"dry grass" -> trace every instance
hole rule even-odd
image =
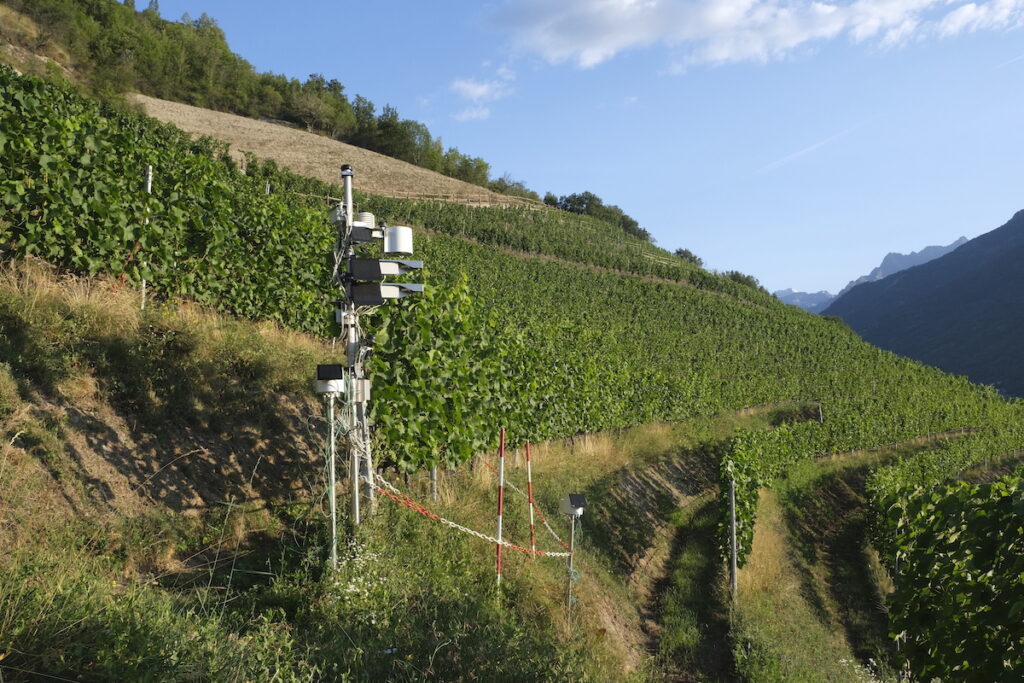
[[[762,490],[752,550],[746,567],[740,570],[737,579],[736,636],[750,654],[738,662],[741,671],[766,681],[844,681],[857,682],[873,679],[857,665],[843,634],[833,623],[822,622],[822,617],[808,602],[798,571],[791,556],[792,546],[786,526],[784,510],[771,491]]]
[[[0,364],[0,519],[20,519],[5,528],[22,530],[51,514],[117,518],[164,506],[193,516],[231,495],[237,500],[296,495],[304,484],[294,469],[320,455],[308,423],[320,414],[309,387],[310,368],[331,352],[323,341],[271,324],[242,321],[189,303],[152,302],[141,312],[139,291],[110,277],[85,278],[62,274],[44,262],[33,259],[0,265],[0,298],[12,336],[1,348],[11,366]],[[225,374],[234,367],[245,374],[245,388]],[[41,499],[48,503],[31,513]],[[21,494],[33,490],[32,500]]]
[[[50,306],[57,302],[68,309],[76,311],[76,319],[85,326],[80,332],[85,335],[116,332],[129,334],[138,330],[140,315],[138,294],[110,277],[87,278],[59,272],[54,266],[35,258],[30,258],[20,261],[0,265],[0,287],[18,296],[27,314]]]
[[[538,205],[533,201],[504,195],[371,151],[287,126],[135,94],[130,99],[148,115],[199,136],[208,136],[229,143],[236,159],[241,160],[245,151],[262,158],[271,160],[297,174],[333,184],[338,184],[340,164],[351,163],[357,175],[359,191],[391,197],[436,198],[455,203],[483,205]]]
[[[22,72],[38,76],[45,76],[55,72],[66,79],[74,80],[70,69],[71,59],[65,50],[48,39],[32,19],[5,5],[0,5],[0,62],[7,63]]]
[[[788,555],[788,547],[782,511],[770,491],[763,488],[760,492],[760,501],[755,535],[749,561],[737,574],[737,601],[741,604],[750,597],[767,592],[790,596],[799,594],[800,582],[797,576],[791,570],[791,564]]]

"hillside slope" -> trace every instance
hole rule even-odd
[[[970,241],[944,257],[890,276],[880,281],[862,284],[835,301],[823,314],[839,316],[866,340],[881,347],[950,372],[967,375],[971,380],[993,385],[1011,395],[1024,396],[1024,363],[1018,351],[1019,341],[1024,330],[1024,271],[1019,267],[1024,255],[1024,211],[1020,211],[999,228]]]
[[[544,206],[526,199],[500,194],[388,156],[288,126],[200,108],[134,93],[130,98],[148,115],[196,135],[209,136],[230,144],[234,153],[250,152],[301,175],[330,183],[338,183],[340,159],[360,169],[359,189],[365,192],[389,197],[434,198],[450,202],[489,206]]]
[[[358,205],[390,220],[445,231],[419,239],[417,251],[428,265],[431,291],[422,305],[382,307],[369,323],[371,331],[411,324],[432,333],[382,336],[375,369],[394,390],[386,396],[423,420],[421,454],[465,452],[460,430],[476,449],[494,443],[493,420],[502,419],[517,437],[547,438],[739,409],[748,405],[811,398],[827,401],[836,424],[852,423],[883,405],[898,419],[858,438],[905,436],[962,427],[994,398],[973,386],[873,349],[839,326],[784,305],[765,294],[685,264],[662,265],[626,248],[613,252],[604,242],[628,247],[611,226],[594,221],[586,234],[566,230],[557,212],[465,207],[362,196]],[[191,141],[177,130],[90,103],[63,89],[8,75],[0,82],[10,95],[0,114],[7,141],[0,148],[0,157],[13,174],[0,185],[0,196],[12,225],[0,235],[14,253],[36,254],[75,270],[117,273],[136,281],[145,277],[158,295],[180,294],[249,317],[270,317],[290,326],[329,335],[332,286],[322,269],[334,239],[322,198],[337,188],[254,163],[243,175],[213,147]],[[948,396],[955,409],[931,416],[910,408],[925,396]],[[433,398],[459,384],[444,374],[451,371],[469,388],[462,405]],[[158,168],[152,196],[143,193],[138,175],[146,159]],[[418,355],[435,359],[436,373],[423,373]],[[637,275],[593,271],[592,265],[617,266]],[[846,448],[852,442],[840,429],[829,444]],[[637,276],[675,273],[680,283]],[[550,260],[550,256],[571,257],[580,267]],[[55,121],[75,126],[65,135]],[[276,189],[269,197],[263,190],[267,181]],[[446,435],[437,443],[429,433]]]
[[[510,667],[546,678],[561,670],[572,678],[614,679],[649,668],[633,588],[605,568],[607,549],[591,545],[576,561],[588,579],[578,588],[577,633],[560,628],[563,562],[544,558],[540,567],[515,554],[506,560],[507,603],[503,609],[493,593],[493,546],[424,519],[384,498],[358,537],[342,548],[341,571],[335,576],[324,573],[324,408],[311,392],[308,369],[331,354],[330,346],[307,335],[214,313],[186,302],[152,302],[140,312],[138,292],[113,278],[72,278],[35,259],[0,266],[0,548],[0,678],[7,682],[71,676],[79,680],[319,680],[361,677],[416,679],[416,671],[445,671],[447,676],[508,679]],[[614,441],[598,436],[578,445],[547,444],[534,451],[535,493],[549,512],[561,489],[584,489],[622,477],[627,468],[665,472],[683,433],[656,426]],[[442,471],[441,496],[430,507],[474,527],[492,521],[494,480],[480,467],[476,476]],[[635,502],[618,495],[615,506],[625,520],[653,512],[651,500],[687,486],[678,464]],[[525,541],[525,511],[517,499],[507,509],[507,534]],[[510,452],[507,476],[522,481],[523,460]],[[593,644],[597,630],[612,636],[599,647]],[[555,546],[543,531],[538,547]]]
[[[377,464],[415,473],[436,463],[456,468],[465,486],[437,508],[453,519],[492,521],[497,495],[487,474],[463,466],[496,447],[498,427],[507,427],[510,446],[616,429],[615,446],[599,457],[586,447],[565,468],[551,470],[540,503],[551,511],[564,491],[585,491],[592,505],[584,519],[583,628],[567,633],[561,616],[566,577],[561,563],[512,563],[501,596],[483,587],[493,585],[492,545],[480,561],[478,540],[423,520],[429,513],[398,494],[348,550],[337,578],[323,572],[323,518],[312,507],[274,499],[268,509],[238,509],[230,491],[199,529],[167,530],[149,516],[87,531],[70,525],[42,548],[26,543],[0,578],[10,598],[0,606],[0,634],[22,663],[64,675],[81,663],[96,677],[118,678],[143,651],[171,654],[144,659],[155,677],[262,678],[284,666],[296,680],[354,674],[419,680],[449,670],[456,677],[608,680],[628,675],[630,656],[613,647],[624,640],[615,620],[640,621],[624,580],[668,540],[662,520],[680,505],[714,500],[700,516],[697,573],[714,583],[722,493],[736,484],[739,551],[750,554],[759,494],[798,462],[966,428],[997,439],[980,442],[991,454],[1021,445],[1019,435],[997,430],[1020,421],[1021,404],[1002,400],[995,392],[868,345],[843,325],[787,307],[759,291],[682,263],[655,263],[600,223],[567,223],[553,212],[407,201],[359,193],[356,208],[418,227],[415,253],[428,264],[426,295],[377,309],[363,319],[376,344],[370,364]],[[324,198],[337,188],[251,158],[242,174],[223,148],[149,119],[90,101],[68,89],[0,69],[0,244],[6,257],[41,256],[70,272],[114,274],[131,295],[142,279],[160,306],[186,297],[245,319],[268,320],[326,337],[333,335],[329,255],[335,240]],[[292,381],[250,397],[251,385],[269,371],[243,342],[205,364],[188,362],[197,345],[190,329],[144,322],[137,343],[102,334],[77,335],[85,325],[59,307],[43,307],[42,324],[30,330],[19,310],[37,311],[32,294],[17,298],[4,330],[21,344],[4,352],[10,376],[0,381],[16,410],[61,392],[50,366],[103,377],[103,392],[174,426],[181,413],[199,412],[214,438],[231,441],[220,414],[279,409],[274,399],[307,397],[314,358],[297,354]],[[684,444],[659,444],[655,466],[624,473],[623,440],[642,450],[651,444],[650,422],[700,422],[764,403],[794,407],[768,425]],[[146,574],[123,589],[110,575],[125,570],[124,554],[155,545],[173,553],[206,552],[203,569],[156,590]],[[66,462],[59,415],[31,437],[3,434],[26,470]],[[659,647],[663,654],[700,652],[708,642],[687,626],[692,587],[670,609],[676,634]],[[261,467],[258,453],[251,469],[203,470],[203,481],[229,480],[242,487]],[[511,538],[524,539],[529,522],[521,500],[506,520]],[[144,192],[139,171],[147,163],[159,169],[152,194]],[[43,581],[53,565],[75,578],[55,585]],[[675,575],[694,554],[668,551]],[[387,475],[422,501],[422,488]],[[52,559],[65,546],[75,549],[69,560]],[[30,495],[16,506],[35,515]],[[212,396],[201,391],[208,384],[225,390]],[[166,391],[183,381],[195,391]],[[268,421],[257,432],[271,434],[278,428]],[[233,543],[230,565],[218,560]]]

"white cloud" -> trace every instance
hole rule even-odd
[[[506,81],[510,81],[515,80],[516,75],[515,72],[506,66],[500,66],[496,71],[499,78]]]
[[[946,15],[939,25],[939,33],[945,36],[954,35],[964,32],[975,32],[981,30],[992,30],[1014,25],[1019,26],[1024,22],[1022,18],[1022,3],[1018,0],[992,0],[981,4],[969,3],[961,5]]]
[[[488,118],[491,112],[484,104],[494,102],[508,96],[514,91],[510,84],[515,78],[515,73],[505,65],[496,69],[497,78],[488,79],[460,78],[453,80],[449,87],[452,92],[469,103],[467,107],[452,116],[460,121],[480,120]]]
[[[854,42],[875,41],[884,46],[899,44],[915,38],[944,37],[981,30],[1008,30],[1024,26],[1024,0],[984,0],[978,3],[959,0],[853,0],[841,3],[828,0],[558,0],[506,0],[495,17],[504,26],[510,27],[520,45],[554,63],[572,61],[582,68],[593,67],[629,49],[661,45],[679,48],[684,54],[669,70],[682,73],[687,64],[774,60],[808,44],[844,37]]]
[[[459,121],[467,121],[487,119],[490,115],[490,110],[488,107],[480,106],[471,106],[460,111],[453,115],[453,118]]]
[[[515,72],[503,65],[496,69],[497,78],[492,79],[458,78],[451,83],[450,89],[461,97],[473,102],[481,102],[494,101],[508,96],[512,91],[511,83],[515,78]]]
[[[451,85],[451,90],[461,97],[474,102],[492,101],[502,98],[510,92],[506,83],[498,81],[481,81],[470,78],[454,80]]]

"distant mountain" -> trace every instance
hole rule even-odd
[[[908,254],[902,254],[891,252],[885,256],[881,264],[868,274],[850,282],[834,297],[839,298],[854,287],[865,282],[876,281],[909,268],[923,264],[945,255],[961,246],[968,241],[966,237],[962,236],[950,245],[942,246],[929,246],[919,251]]]
[[[774,296],[785,303],[794,305],[814,313],[818,313],[826,307],[834,300],[835,296],[827,291],[821,291],[813,293],[799,292],[792,289],[787,289],[774,292]]]
[[[812,293],[801,292],[790,289],[775,291],[774,295],[783,302],[794,305],[814,313],[820,313],[834,301],[859,284],[876,281],[911,267],[923,264],[940,257],[956,249],[968,241],[966,237],[962,236],[952,244],[944,246],[929,246],[919,251],[908,254],[902,254],[891,252],[884,257],[881,264],[868,274],[851,281],[836,295],[823,291]]]
[[[866,340],[881,347],[953,373],[967,375],[971,380],[994,385],[1006,394],[1024,396],[1024,355],[1020,351],[1024,330],[1024,215],[1021,210],[1005,225],[970,241],[944,256],[875,281],[858,285],[834,301],[823,313],[839,316]]]

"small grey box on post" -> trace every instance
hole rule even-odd
[[[316,389],[317,393],[344,393],[345,389],[345,384],[343,378],[343,367],[339,364],[317,365],[316,384]]]
[[[581,517],[586,506],[586,500],[583,494],[576,494],[570,493],[560,500],[560,511],[565,514],[575,517]]]

